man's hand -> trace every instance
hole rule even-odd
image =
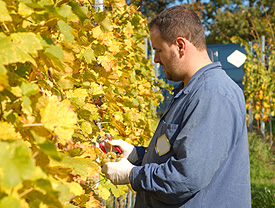
[[[112,151],[116,151],[115,146],[120,148],[122,150],[123,158],[125,158],[129,160],[132,163],[136,162],[138,160],[138,156],[136,150],[134,146],[128,143],[121,139],[117,140],[111,140],[113,141],[106,140],[102,143],[104,146],[106,151],[108,152],[112,150]]]
[[[122,185],[130,183],[130,174],[133,167],[136,167],[130,163],[127,159],[123,158],[118,162],[108,162],[103,165],[102,170],[102,171],[111,182],[115,185]]]

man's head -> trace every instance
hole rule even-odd
[[[199,18],[193,10],[183,6],[175,6],[165,10],[155,17],[149,24],[150,35],[152,46],[155,51],[154,61],[164,66],[163,70],[166,74],[167,79],[177,82],[178,81],[183,81],[186,85],[193,75],[202,67],[211,63],[206,48],[204,29]]]
[[[190,42],[199,50],[206,50],[206,42],[205,37],[204,28],[199,18],[195,12],[189,8],[184,6],[174,6],[163,11],[148,24],[150,32],[156,26],[160,32],[161,37],[166,41],[171,44],[173,44],[177,37],[184,37]]]

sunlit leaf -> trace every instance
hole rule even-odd
[[[39,40],[34,33],[30,33],[20,32],[18,33],[14,33],[10,36],[14,44],[22,50],[33,55],[36,55],[38,50],[44,49],[43,48]]]
[[[6,207],[19,208],[21,207],[20,201],[19,201],[16,199],[12,197],[8,196],[5,197],[0,200],[0,207],[4,207],[2,208]]]
[[[0,140],[17,140],[21,138],[21,136],[19,132],[16,132],[14,127],[11,123],[5,122],[0,121],[0,128],[1,132],[0,136]]]
[[[82,131],[86,133],[91,134],[92,132],[92,128],[90,123],[85,121],[83,123],[82,121],[81,127]]]
[[[26,114],[32,114],[32,109],[31,105],[32,103],[30,99],[28,98],[30,97],[24,96],[20,99],[22,99],[22,105],[21,103],[22,109],[22,111]]]
[[[10,16],[8,11],[6,7],[6,3],[4,1],[0,0],[0,22],[8,21],[12,21],[12,20],[11,16]]]
[[[2,65],[0,63],[0,92],[4,90],[8,85],[9,87],[7,72],[6,68]]]
[[[50,97],[46,104],[45,108],[41,109],[40,111],[41,117],[41,121],[47,129],[51,130],[51,131],[55,132],[58,137],[60,142],[64,144],[67,142],[65,141],[71,140],[75,127],[75,125],[77,121],[77,117],[74,111],[72,110],[70,101],[68,100],[64,100],[60,102],[56,96],[52,96],[54,97]]]
[[[110,197],[110,193],[108,189],[104,187],[100,184],[98,186],[98,190],[101,197],[105,200],[106,200]]]
[[[99,95],[104,94],[104,92],[101,86],[97,84],[92,82],[91,85],[92,94],[95,95]]]
[[[64,59],[64,54],[62,50],[59,46],[55,45],[53,45],[51,46],[45,50],[45,53],[49,53],[53,55],[59,59],[62,60]]]
[[[2,142],[0,140],[0,176],[1,186],[8,188],[10,188],[14,187],[24,179],[26,179],[31,178],[35,166],[34,162],[31,157],[31,150],[27,147],[24,145],[22,141],[17,141],[12,143]]]
[[[3,37],[1,38],[0,39],[0,46],[1,44],[0,51],[0,64],[7,65],[7,64],[19,62],[24,63],[28,61],[36,65],[36,63],[34,59],[27,53],[15,45],[14,44],[11,39],[10,37]]]
[[[81,195],[83,193],[83,189],[78,183],[74,182],[69,182],[71,183],[67,183],[67,185],[69,188],[71,193],[76,196],[77,195]]]
[[[20,86],[20,87],[22,91],[21,91],[23,95],[28,96],[34,95],[39,92],[39,88],[37,84],[30,83],[26,82],[22,82]]]
[[[72,29],[67,23],[62,20],[59,20],[58,23],[57,23],[60,30],[63,34],[64,35],[66,40],[72,42],[74,41],[74,37],[72,33]]]
[[[78,20],[78,18],[72,11],[71,7],[67,5],[62,5],[62,6],[56,9],[59,14],[67,19],[67,21],[74,21]]]
[[[20,1],[19,6],[18,13],[24,17],[26,17],[30,15],[34,12],[32,8],[29,7],[25,4],[21,2]]]
[[[73,12],[77,15],[79,19],[83,22],[87,19],[87,15],[83,10],[78,4],[77,2],[71,1],[70,0],[69,4],[71,7]]]

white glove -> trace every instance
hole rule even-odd
[[[108,162],[103,165],[102,170],[102,171],[109,180],[115,185],[120,185],[129,184],[130,182],[130,174],[133,167],[136,167],[130,163],[127,159],[123,158],[118,162]]]
[[[135,147],[132,145],[128,143],[121,139],[117,140],[110,140],[112,141],[106,140],[105,139],[104,144],[106,151],[110,151],[110,146],[113,146],[112,150],[115,151],[114,145],[115,146],[119,147],[122,151],[123,155],[123,158],[126,158],[132,163],[136,162],[138,159],[138,155]]]

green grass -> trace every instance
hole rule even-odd
[[[252,208],[275,208],[275,149],[267,142],[261,138],[261,136],[254,134],[249,134],[249,142],[251,173],[251,186],[252,204]]]

